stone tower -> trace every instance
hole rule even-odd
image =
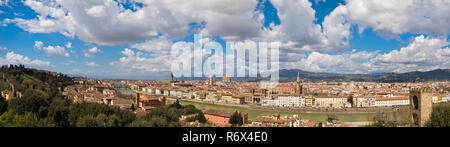
[[[429,88],[410,88],[410,118],[412,126],[416,126],[423,127],[425,123],[429,118],[431,114],[432,110],[432,97],[434,90],[435,89]]]
[[[169,81],[174,81],[174,76],[172,71],[171,73],[171,80]]]
[[[300,75],[298,71],[297,79],[296,83],[297,81],[296,90],[296,94],[303,94],[303,89],[301,84]]]
[[[136,108],[140,108],[140,93],[137,92],[136,94],[135,103],[136,107],[135,105]]]

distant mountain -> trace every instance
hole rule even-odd
[[[347,74],[325,73],[321,73],[311,72],[295,69],[297,70],[288,70],[284,69],[280,71],[280,81],[296,81],[297,72],[299,72],[302,79],[313,81],[322,81],[320,80],[329,81],[361,81],[384,82],[403,82],[426,81],[441,81],[450,80],[450,69],[439,69],[430,71],[422,72],[418,71],[403,73],[387,73],[365,74]]]
[[[430,71],[422,72],[418,71],[403,73],[383,73],[361,74],[347,74],[329,73],[313,72],[305,71],[298,69],[286,70],[288,69],[281,69],[280,72],[280,82],[289,82],[296,81],[297,73],[300,72],[300,77],[302,80],[313,81],[334,81],[338,82],[345,81],[355,81],[364,82],[362,81],[371,82],[384,82],[388,83],[395,82],[404,82],[427,81],[443,81],[447,80],[450,81],[450,69],[438,69]],[[267,80],[269,78],[260,78],[262,77],[254,78],[250,78],[232,78],[233,81],[244,81],[251,82],[263,80]],[[206,80],[208,77],[202,77],[200,78],[178,78],[175,80]],[[217,80],[221,80],[221,76],[215,79]]]
[[[334,81],[338,82],[345,81],[355,81],[364,82],[362,81],[371,82],[384,82],[388,83],[393,82],[404,82],[427,81],[443,81],[447,80],[450,81],[450,69],[439,69],[430,71],[422,72],[418,71],[403,73],[383,73],[361,74],[346,74],[330,73],[312,72],[296,69],[288,70],[283,68],[280,72],[280,82],[289,82],[296,81],[297,72],[300,72],[300,77],[302,80],[313,81]],[[254,78],[250,78],[232,78],[233,81],[245,81],[250,82],[263,80],[267,80],[269,78],[260,78],[262,77]],[[177,80],[206,80],[208,77],[202,77],[200,78],[177,78]],[[221,76],[215,79],[217,80],[221,80]]]

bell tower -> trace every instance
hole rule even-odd
[[[301,84],[300,75],[298,71],[297,77],[297,81],[295,82],[297,82],[296,89],[296,94],[303,94],[303,89]]]
[[[432,97],[434,90],[435,89],[429,88],[410,88],[410,119],[412,126],[414,126],[423,127],[427,120],[429,120],[432,110]]]

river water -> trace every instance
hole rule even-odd
[[[347,113],[343,112],[339,113],[306,113],[286,112],[282,112],[274,110],[260,110],[250,109],[245,107],[231,106],[227,106],[215,104],[205,103],[186,101],[183,100],[179,102],[183,105],[191,104],[195,106],[200,109],[208,108],[234,112],[233,111],[245,112],[248,113],[249,118],[254,118],[258,116],[264,116],[271,115],[275,113],[278,113],[283,116],[287,115],[288,116],[297,115],[301,118],[311,120],[318,122],[324,122],[328,117],[328,115],[333,115],[337,116],[340,121],[351,122],[362,122],[373,121],[373,118],[381,113],[369,113],[365,112],[357,113]],[[385,112],[386,116],[391,120],[403,120],[407,118],[407,113],[402,111],[396,112]],[[174,100],[168,100],[167,103],[170,104],[174,102]]]

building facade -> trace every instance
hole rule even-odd
[[[263,99],[263,101],[262,105],[264,106],[268,106],[285,107],[304,107],[305,105],[305,99],[300,95],[279,95],[273,98],[271,98]]]

